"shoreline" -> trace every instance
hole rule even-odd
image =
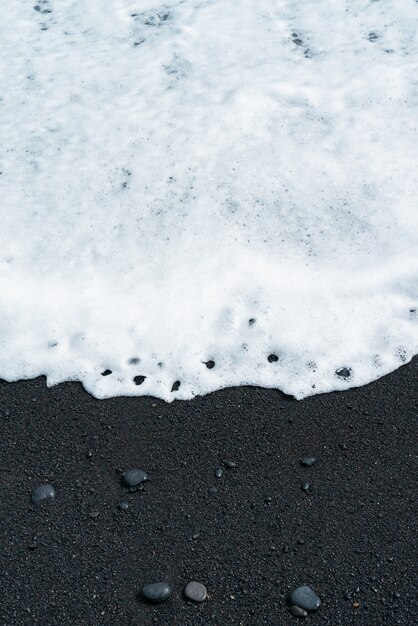
[[[418,357],[410,363],[366,386],[315,396],[297,401],[276,390],[253,387],[228,388],[190,401],[165,402],[146,396],[97,400],[87,394],[79,383],[64,383],[47,389],[44,378],[14,383],[0,382],[0,445],[2,502],[0,520],[4,538],[2,547],[0,625],[85,626],[108,625],[254,626],[298,623],[290,613],[287,598],[294,587],[305,583],[313,587],[322,599],[322,607],[306,620],[313,624],[414,625],[417,615],[414,543],[418,531],[414,513]],[[146,605],[138,595],[144,583],[165,579],[174,587],[171,599],[159,606]],[[133,467],[144,468],[150,476],[143,489],[130,491],[121,484],[121,472]],[[182,588],[192,579],[206,584],[209,596],[202,605],[193,605],[182,597]],[[32,488],[49,481],[56,487],[56,498],[37,507],[29,501]],[[300,458],[307,453],[318,461],[310,468],[300,466]],[[122,498],[130,504],[126,512],[116,508]],[[238,464],[225,470],[225,459]],[[216,478],[215,469],[223,467],[222,477]]]

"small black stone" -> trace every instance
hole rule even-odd
[[[278,356],[275,354],[270,354],[267,359],[269,363],[277,362],[278,360]]]
[[[133,382],[137,385],[140,385],[145,381],[146,377],[147,376],[140,375],[138,375],[133,378]]]
[[[310,489],[310,483],[308,482],[304,482],[301,487],[302,490],[307,493]]]
[[[316,462],[316,459],[313,457],[308,456],[304,456],[300,461],[301,465],[308,467],[309,467],[313,466]]]
[[[139,469],[133,469],[126,471],[123,475],[123,479],[125,484],[129,487],[135,487],[146,481],[148,477],[146,471]]]
[[[126,501],[122,501],[117,504],[119,505],[117,505],[120,510],[126,511],[129,507],[129,503]]]
[[[207,368],[210,369],[214,368],[215,364],[216,363],[212,360],[208,360],[210,361],[205,362]]]
[[[296,605],[292,605],[290,608],[290,611],[293,616],[297,617],[301,617],[306,618],[308,615],[307,611],[300,607]]]
[[[220,478],[221,477],[223,472],[222,468],[217,468],[215,471],[215,476],[216,478]]]
[[[237,463],[231,460],[225,460],[223,463],[226,469],[232,469],[236,467],[237,465]]]
[[[142,595],[147,602],[156,603],[160,603],[166,601],[170,597],[171,593],[171,586],[166,582],[155,582],[157,583],[146,584],[142,589]]]
[[[321,606],[321,601],[318,595],[313,591],[311,587],[305,585],[297,588],[292,592],[290,599],[291,603],[307,611],[315,611]]]
[[[103,371],[101,375],[105,377],[106,376],[108,376],[112,374],[112,371],[108,369],[107,369]]]
[[[32,493],[32,501],[34,504],[38,504],[44,500],[51,499],[55,498],[56,493],[54,487],[50,484],[44,484],[37,487]]]
[[[177,392],[180,387],[180,381],[175,381],[172,386],[171,391],[172,392]]]

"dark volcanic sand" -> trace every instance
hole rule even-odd
[[[293,588],[306,583],[315,589],[323,600],[320,610],[305,621],[311,624],[414,626],[417,616],[414,539],[418,536],[412,498],[416,492],[416,402],[418,358],[407,366],[367,387],[295,401],[277,391],[245,387],[226,390],[188,402],[168,404],[149,398],[129,398],[98,401],[89,396],[79,384],[68,383],[47,390],[44,379],[0,385],[0,461],[1,483],[0,520],[1,555],[0,576],[0,625],[19,625],[200,626],[271,626],[304,623],[289,613],[287,598]],[[137,598],[143,583],[168,580],[174,593],[164,605],[148,606]],[[144,468],[150,476],[143,490],[131,493],[121,485],[119,469]],[[182,588],[192,579],[206,584],[209,596],[206,602],[196,606],[182,599]],[[56,499],[35,507],[29,498],[33,487],[48,481],[56,487]],[[226,458],[237,462],[237,468],[224,470],[221,479],[213,474]],[[318,459],[313,467],[302,467],[299,462],[304,454]],[[117,510],[118,501],[127,498],[129,510]],[[300,487],[307,480],[311,486],[307,494]]]

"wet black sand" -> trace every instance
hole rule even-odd
[[[276,391],[253,388],[234,388],[191,401],[168,404],[149,398],[131,398],[97,401],[85,393],[79,384],[69,383],[48,390],[43,379],[12,384],[0,382],[0,625],[19,625],[200,626],[269,626],[304,623],[288,613],[287,596],[296,585],[307,583],[319,593],[323,601],[320,610],[305,621],[312,624],[412,626],[418,622],[415,578],[417,525],[413,501],[416,491],[417,380],[418,358],[407,366],[367,387],[296,402]],[[129,510],[120,512],[115,506],[129,492],[121,486],[118,469],[146,468],[150,478],[143,491],[128,494]],[[149,606],[137,598],[143,583],[167,579],[173,586],[173,596],[165,605]],[[182,588],[190,579],[206,583],[210,598],[200,606],[191,605],[182,598]],[[57,491],[56,499],[34,508],[30,500],[31,489],[47,480]],[[215,479],[214,472],[226,458],[238,463]],[[300,467],[299,458],[306,453],[318,460],[312,468]],[[300,487],[306,480],[312,486],[307,494]]]

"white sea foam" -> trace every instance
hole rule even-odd
[[[78,379],[96,397],[149,394],[167,399],[187,398],[231,385],[254,384],[279,388],[298,397],[367,383],[407,362],[418,350],[418,167],[417,115],[418,93],[418,3],[413,0],[187,0],[152,1],[104,0],[9,0],[0,15],[0,211],[0,377],[12,380],[46,374],[49,384]],[[335,374],[339,368],[350,369],[348,379]]]

